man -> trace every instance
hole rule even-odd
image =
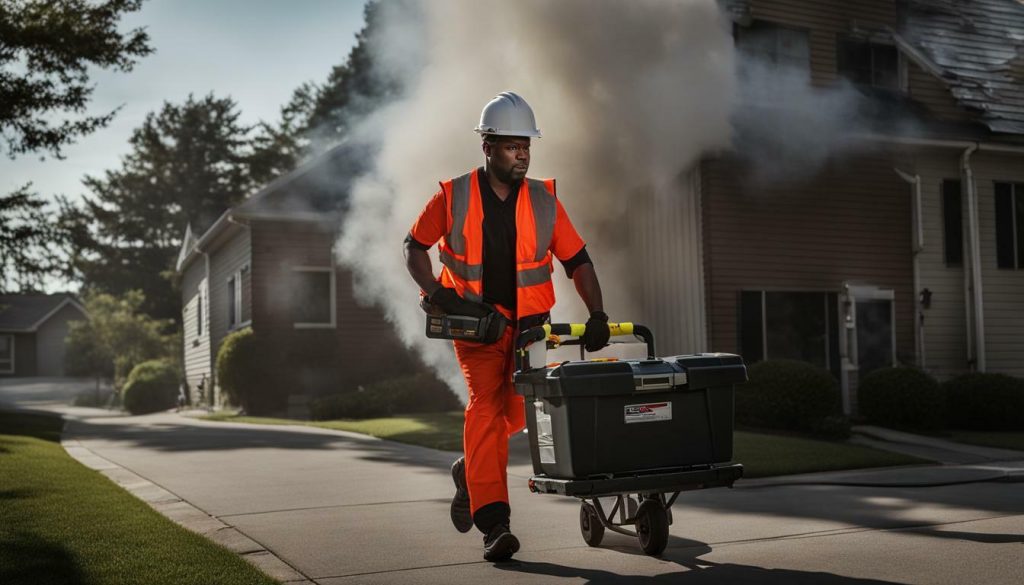
[[[451,508],[452,522],[460,532],[468,532],[474,524],[484,535],[484,559],[491,561],[508,560],[519,548],[519,540],[511,533],[507,485],[508,439],[526,425],[523,398],[515,393],[512,381],[514,341],[518,331],[547,322],[555,299],[551,277],[553,256],[560,260],[590,313],[584,339],[587,351],[595,351],[608,344],[609,332],[599,282],[584,244],[555,195],[555,181],[527,179],[531,139],[540,137],[532,109],[521,96],[505,91],[485,105],[476,131],[481,134],[484,166],[444,183],[422,211],[405,240],[406,267],[429,301],[447,313],[483,317],[497,310],[512,323],[494,344],[454,341],[456,355],[469,388],[464,431],[464,455],[451,466],[456,489]],[[440,240],[441,280],[435,279],[427,250]]]

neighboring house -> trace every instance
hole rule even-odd
[[[251,326],[276,384],[292,403],[304,403],[309,397],[355,389],[358,385],[416,371],[419,363],[400,342],[379,310],[358,305],[354,298],[351,273],[335,264],[332,251],[344,211],[349,181],[354,175],[354,154],[345,147],[337,147],[319,159],[275,181],[227,212],[197,238],[188,226],[176,267],[182,278],[184,370],[194,403],[224,404],[216,379],[215,364],[217,352],[227,333]]]
[[[651,277],[649,319],[655,323],[682,320],[690,330],[689,336],[667,340],[666,352],[721,351],[741,353],[749,362],[778,358],[802,359],[830,369],[842,385],[846,412],[856,411],[856,381],[870,370],[898,363],[918,365],[943,379],[967,371],[989,371],[1024,376],[1024,50],[1024,5],[1014,0],[938,1],[860,0],[737,0],[722,2],[733,19],[738,55],[787,72],[799,71],[815,89],[833,87],[845,78],[878,108],[855,131],[862,147],[840,150],[812,173],[796,173],[784,180],[754,182],[755,166],[739,143],[736,154],[706,158],[690,172],[682,198],[645,215],[648,234],[639,244],[639,253],[647,258],[670,237],[676,239],[678,269]],[[741,114],[785,117],[786,104],[747,104]],[[782,133],[804,130],[780,125]]]
[[[88,319],[84,306],[72,295],[64,293],[54,294],[0,294],[0,377],[60,377],[65,375],[66,338],[70,321]]]

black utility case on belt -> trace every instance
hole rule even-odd
[[[729,354],[697,354],[643,360],[566,362],[555,367],[522,371],[515,374],[516,391],[525,396],[528,431],[534,471],[552,478],[575,479],[673,469],[727,462],[732,459],[734,385],[747,381],[746,369],[740,356]]]

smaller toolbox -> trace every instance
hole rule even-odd
[[[734,386],[747,380],[746,368],[740,355],[715,353],[677,356],[640,360],[606,361],[570,361],[555,366],[517,371],[514,378],[516,391],[526,398],[526,416],[534,473],[552,478],[579,479],[606,477],[711,465],[732,461]]]

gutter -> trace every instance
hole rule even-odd
[[[911,175],[897,168],[892,169],[904,180],[913,185],[912,228],[913,235],[912,248],[913,283],[913,295],[915,306],[914,317],[915,315],[914,331],[915,349],[918,365],[922,370],[926,369],[926,361],[924,337],[924,317],[923,308],[918,298],[921,289],[920,274],[920,254],[924,248],[924,243],[922,215],[921,179],[919,174]]]

